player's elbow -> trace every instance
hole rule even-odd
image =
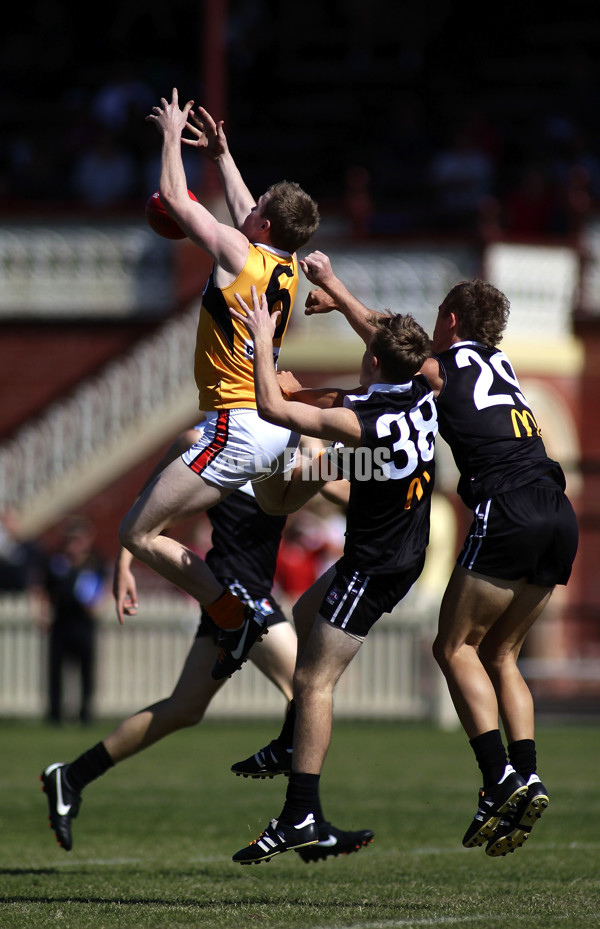
[[[268,400],[257,403],[257,410],[261,419],[271,424],[281,426],[287,426],[284,415],[281,414],[285,412],[277,403],[274,403]]]

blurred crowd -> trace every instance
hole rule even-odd
[[[324,5],[308,0],[300,14],[291,7],[266,0],[229,0],[226,40],[227,129],[230,143],[253,191],[285,175],[299,180],[327,209],[342,211],[354,236],[426,230],[561,236],[575,234],[581,219],[600,204],[600,121],[597,100],[600,84],[595,32],[573,14],[555,25],[546,17],[536,25],[535,11],[520,10],[520,28],[499,17],[491,35],[462,20],[458,3],[429,3],[422,12],[405,10],[403,28],[389,29],[394,6],[389,0],[376,0],[367,7],[352,0]],[[101,30],[89,27],[61,0],[37,0],[27,17],[6,28],[0,44],[8,79],[1,92],[6,127],[0,151],[0,199],[10,206],[65,203],[88,210],[137,208],[157,187],[160,146],[154,129],[143,120],[155,102],[177,84],[183,97],[203,102],[203,5],[183,0],[170,5],[107,4]],[[203,180],[201,157],[185,154],[190,186],[199,191]]]

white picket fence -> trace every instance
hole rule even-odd
[[[395,614],[381,618],[336,689],[336,716],[356,718],[434,719],[442,725],[454,725],[454,711],[448,705],[446,688],[430,655],[436,616],[411,611],[410,615]],[[145,601],[144,613],[120,627],[110,610],[99,618],[94,709],[96,717],[122,717],[171,693],[195,633],[198,613],[193,604],[178,595],[162,597],[153,596]],[[0,717],[41,718],[46,713],[47,639],[35,626],[32,607],[25,596],[0,598]],[[221,689],[210,708],[210,715],[222,718],[281,717],[285,699],[250,662]],[[75,714],[79,682],[68,674],[64,704]]]

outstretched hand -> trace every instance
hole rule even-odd
[[[203,149],[208,158],[214,161],[228,152],[228,144],[223,128],[224,120],[215,121],[211,115],[202,107],[198,107],[196,112],[190,110],[186,127],[193,136],[192,140],[182,136],[182,142],[187,145]]]
[[[169,103],[163,96],[159,105],[152,108],[152,113],[145,117],[146,121],[153,122],[156,126],[159,132],[163,135],[171,130],[177,132],[181,135],[187,123],[188,115],[193,105],[193,100],[187,102],[182,110],[179,105],[177,88],[172,88],[172,100]]]
[[[280,315],[280,310],[270,314],[265,293],[258,294],[256,288],[253,284],[251,288],[252,302],[252,309],[248,306],[239,293],[235,293],[236,299],[243,313],[233,307],[229,308],[230,314],[244,324],[252,336],[255,343],[262,341],[272,343],[275,331]]]

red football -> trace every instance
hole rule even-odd
[[[163,237],[170,239],[181,239],[186,237],[186,235],[174,219],[166,212],[160,198],[159,192],[157,190],[148,200],[145,207],[145,214],[147,222],[154,231]],[[192,192],[188,190],[189,197],[193,200],[197,202],[197,198]]]

